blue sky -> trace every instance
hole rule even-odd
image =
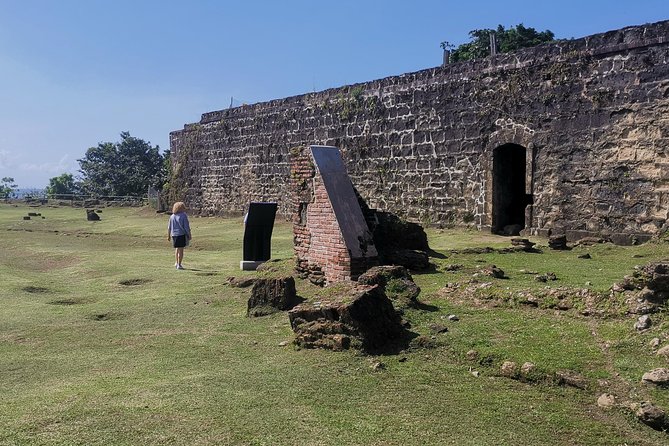
[[[410,72],[441,64],[440,42],[465,43],[471,29],[522,24],[541,30],[550,29],[559,38],[579,37],[628,26],[669,19],[669,0],[566,0],[546,2],[517,0],[497,1],[356,1],[278,0],[274,1],[78,0],[0,0],[0,177],[13,176],[20,187],[46,187],[50,178],[65,172],[78,175],[78,160],[88,148],[105,141],[118,141],[123,130],[165,149],[169,148],[169,132],[199,120],[202,113],[229,107],[231,96],[241,102],[252,103]]]

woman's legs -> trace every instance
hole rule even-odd
[[[175,251],[176,262],[179,267],[182,263],[184,255],[184,248],[182,247],[178,247],[180,248],[176,248]]]

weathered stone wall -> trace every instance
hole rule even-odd
[[[669,22],[660,22],[567,41],[563,41],[472,62],[459,63],[320,92],[203,114],[200,121],[170,135],[177,179],[172,186],[194,211],[206,214],[241,213],[249,201],[279,201],[279,212],[290,215],[289,160],[291,147],[315,144],[339,146],[356,189],[370,206],[403,214],[408,218],[436,224],[465,223],[485,227],[495,226],[493,162],[497,147],[513,143],[526,149],[525,190],[531,202],[525,210],[525,227],[534,233],[565,232],[571,238],[590,233],[609,233],[621,241],[658,232],[666,225],[669,205]]]

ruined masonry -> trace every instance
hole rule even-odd
[[[607,32],[579,39],[560,41],[475,61],[452,64],[334,89],[203,114],[200,121],[170,134],[174,175],[171,190],[187,202],[190,209],[205,215],[237,213],[241,215],[249,201],[278,201],[280,215],[291,215],[290,169],[291,149],[315,144],[338,147],[356,190],[371,208],[391,211],[424,224],[466,224],[498,232],[522,230],[522,234],[565,235],[569,241],[586,236],[605,236],[620,244],[645,240],[666,229],[669,210],[669,20]]]
[[[372,266],[378,265],[378,254],[354,190],[338,149],[334,147],[312,146],[303,148],[297,148],[292,151],[291,189],[294,197],[293,222],[294,243],[297,260],[297,271],[305,278],[309,278],[312,282],[320,284],[345,280],[354,280]]]

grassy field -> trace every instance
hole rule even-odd
[[[194,240],[186,254],[183,271],[174,270],[173,252],[166,239],[167,217],[146,209],[104,208],[99,222],[87,222],[84,209],[0,205],[0,225],[5,251],[0,262],[0,445],[666,445],[669,437],[640,424],[627,408],[597,408],[597,396],[607,391],[628,402],[652,401],[669,412],[669,389],[653,389],[639,383],[643,372],[668,364],[656,356],[648,343],[656,337],[669,344],[669,320],[664,313],[653,316],[653,328],[641,334],[633,329],[635,318],[625,316],[616,303],[605,303],[607,317],[584,317],[576,309],[567,311],[523,306],[512,297],[519,292],[546,292],[548,287],[584,288],[604,293],[637,265],[669,257],[669,245],[661,242],[625,248],[604,244],[561,252],[454,254],[449,250],[480,246],[507,247],[508,239],[470,231],[429,230],[431,247],[446,258],[433,258],[434,271],[413,276],[423,290],[419,298],[427,309],[406,311],[415,334],[432,337],[431,324],[447,325],[449,332],[435,336],[433,348],[414,348],[395,355],[369,356],[354,352],[303,350],[279,344],[294,339],[285,312],[251,320],[245,316],[249,290],[227,287],[227,277],[256,274],[239,271],[243,228],[240,219],[191,218]],[[534,362],[543,377],[565,369],[577,372],[588,381],[586,390],[556,384],[547,378],[527,383],[498,376],[499,365],[505,360]],[[447,284],[470,284],[481,266],[493,263],[505,270],[509,280],[479,279],[480,290],[443,292]],[[291,226],[279,221],[273,237],[273,257],[288,260],[292,255]],[[558,281],[541,284],[520,270],[557,273]],[[319,292],[314,286],[298,281],[298,293],[308,298]],[[29,211],[41,213],[44,218],[22,219]],[[479,351],[479,360],[466,359],[470,349]],[[451,264],[463,265],[457,272],[446,271]],[[381,371],[369,366],[379,361],[386,365]],[[460,316],[456,323],[444,318],[451,313]],[[577,258],[587,251],[592,259]]]

